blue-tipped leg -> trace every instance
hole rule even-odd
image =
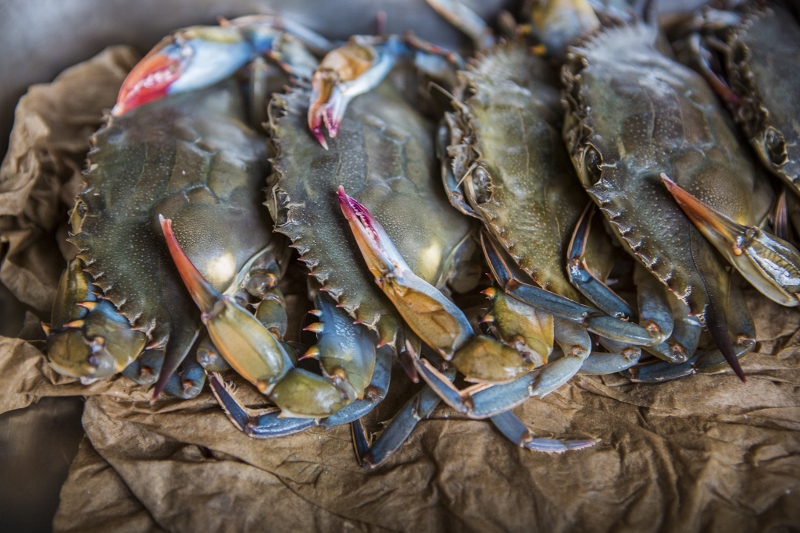
[[[499,431],[510,440],[523,448],[536,451],[548,453],[562,453],[569,450],[575,450],[590,447],[596,444],[598,441],[594,439],[576,440],[569,440],[545,438],[536,438],[519,418],[512,411],[507,411],[491,418],[492,422]]]

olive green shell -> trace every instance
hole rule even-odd
[[[135,328],[147,332],[153,344],[180,337],[182,345],[196,334],[200,315],[187,293],[170,257],[158,221],[159,214],[172,219],[175,234],[192,261],[219,291],[225,290],[248,259],[267,245],[271,236],[268,216],[260,201],[268,166],[264,140],[246,126],[241,95],[236,83],[230,82],[197,92],[175,95],[141,106],[120,117],[109,117],[107,125],[94,135],[84,189],[78,197],[73,217],[73,242],[80,249],[79,255],[105,298],[111,301]]]
[[[288,236],[313,275],[351,316],[377,331],[382,342],[393,344],[402,321],[391,303],[375,284],[339,206],[336,193],[339,186],[368,208],[386,230],[398,250],[415,273],[430,283],[439,285],[451,253],[470,231],[470,222],[449,205],[440,185],[434,153],[432,125],[404,100],[388,81],[373,91],[355,98],[349,106],[336,138],[329,141],[329,151],[322,148],[308,130],[306,117],[310,93],[303,89],[275,99],[272,111],[272,136],[277,155],[273,162],[274,174],[270,181],[275,184],[267,203],[276,222],[276,231]]]
[[[523,270],[541,287],[576,301],[583,299],[567,279],[566,254],[573,231],[589,199],[581,188],[561,136],[563,112],[557,75],[545,61],[520,44],[505,44],[495,48],[472,64],[468,70],[459,73],[460,83],[456,91],[457,111],[449,116],[451,138],[448,150],[453,160],[453,169],[458,182],[466,174],[481,194],[471,195],[467,186],[462,186],[472,208],[496,240],[500,242]]]
[[[741,105],[734,106],[735,116],[760,158],[768,169],[791,185],[795,193],[800,194],[800,25],[789,12],[777,5],[754,12],[746,18],[729,36],[730,53],[726,54],[726,66],[730,87],[742,100]]]
[[[609,29],[573,49],[569,60],[562,72],[568,109],[564,130],[564,136],[575,166],[588,193],[600,207],[618,237],[635,257],[702,318],[710,297],[724,298],[729,281],[728,266],[682,212],[661,181],[660,173],[664,172],[684,189],[745,225],[759,225],[772,203],[772,194],[767,185],[757,178],[754,165],[740,146],[723,110],[701,76],[672,60],[655,46],[655,32],[646,25],[638,24]]]

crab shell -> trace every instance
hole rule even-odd
[[[273,161],[274,173],[270,180],[273,185],[267,204],[276,223],[276,231],[289,237],[313,276],[330,295],[357,321],[378,332],[379,343],[395,346],[402,321],[392,305],[376,285],[359,252],[357,244],[339,207],[336,190],[342,186],[381,219],[388,234],[413,271],[430,283],[441,286],[457,265],[457,253],[470,234],[471,224],[450,206],[439,185],[434,153],[432,125],[407,103],[388,81],[375,90],[354,99],[335,138],[326,151],[307,130],[306,121],[309,91],[298,90],[274,100],[271,115],[272,140],[278,153]]]

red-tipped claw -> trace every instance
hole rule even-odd
[[[180,47],[175,42],[173,37],[169,36],[164,39],[143,58],[130,72],[121,86],[117,101],[111,113],[116,116],[122,115],[134,108],[167,95],[170,87],[174,81],[178,79],[187,66],[188,59],[181,56]]]
[[[228,77],[252,58],[255,53],[253,45],[244,38],[240,29],[233,26],[218,27],[214,26],[197,26],[180,30],[162,40],[137,64],[124,81],[112,112],[116,116],[122,115],[139,106],[171,94],[190,91],[210,86]]]
[[[209,284],[188,257],[179,244],[172,230],[172,220],[159,216],[159,221],[172,258],[188,291],[203,314],[211,313],[215,302],[221,299],[221,295]]]

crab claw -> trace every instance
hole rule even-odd
[[[141,105],[174,93],[185,92],[212,85],[226,78],[251,59],[254,54],[253,46],[244,38],[240,30],[234,27],[197,26],[180,30],[161,40],[133,69],[126,78],[120,90],[116,104],[112,110],[112,115],[119,116]]]
[[[330,137],[336,137],[347,107],[354,97],[372,90],[382,81],[394,65],[396,57],[403,51],[403,45],[394,37],[379,45],[372,46],[363,38],[354,37],[343,46],[330,52],[324,57],[312,79],[312,91],[308,114],[308,125],[316,139],[327,149],[327,144],[323,135],[322,128],[323,122]]]
[[[474,335],[468,320],[462,311],[434,287],[416,275],[407,265],[380,224],[364,206],[344,192],[344,188],[340,185],[338,192],[340,206],[352,230],[361,252],[377,284],[392,302],[404,320],[419,337],[449,361],[453,354]]]
[[[752,285],[769,298],[785,306],[792,307],[800,304],[800,253],[789,243],[754,226],[744,226],[687,192],[662,173],[660,177],[680,207],[701,232]]]
[[[171,255],[179,273],[191,296],[202,312],[201,319],[206,326],[210,337],[224,359],[243,377],[252,383],[263,393],[268,393],[293,367],[290,358],[278,341],[268,330],[263,327],[253,315],[240,306],[231,298],[219,294],[205,279],[192,263],[180,246],[172,230],[172,221],[159,215],[159,220]]]

